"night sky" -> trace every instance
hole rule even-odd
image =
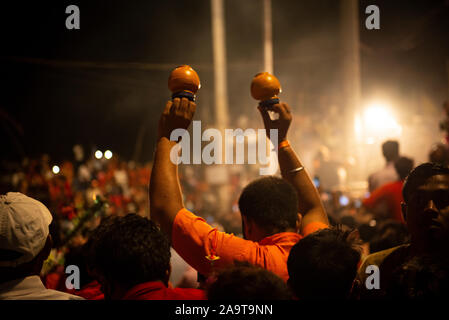
[[[78,142],[86,148],[110,149],[130,160],[135,154],[136,136],[144,128],[143,149],[137,160],[151,161],[158,117],[170,93],[167,88],[167,80],[170,70],[181,64],[189,64],[197,70],[203,86],[198,95],[198,117],[213,122],[213,66],[210,12],[210,0],[180,1],[38,1],[2,3],[0,22],[1,43],[0,64],[2,82],[0,95],[2,159],[15,159],[47,153],[59,161],[72,156],[72,146]],[[360,1],[362,95],[368,97],[380,89],[402,99],[403,105],[414,101],[416,92],[420,92],[439,108],[449,94],[449,77],[446,64],[449,59],[449,4],[443,0],[399,1]],[[338,0],[273,0],[274,69],[283,86],[283,99],[293,104],[299,92],[308,92],[307,108],[313,108],[323,92],[338,92],[339,39],[338,34],[339,21]],[[249,85],[253,75],[261,71],[263,66],[262,37],[262,0],[225,0],[229,106],[232,120],[242,113],[253,116],[256,104],[249,94]],[[381,17],[381,30],[366,30],[364,8],[370,4],[379,5]],[[81,30],[67,30],[65,8],[71,4],[79,5],[81,13]],[[416,112],[403,106],[401,112]],[[429,113],[438,114],[433,108]]]

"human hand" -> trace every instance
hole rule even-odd
[[[274,104],[270,110],[278,114],[279,118],[275,120],[271,119],[267,109],[260,106],[258,106],[258,109],[261,114],[265,127],[267,135],[270,139],[270,129],[274,129],[278,131],[278,137],[279,143],[287,139],[287,133],[292,120],[291,108],[285,103],[280,103],[278,104]]]
[[[163,137],[170,139],[170,136],[173,130],[179,129],[183,129],[187,130],[191,123],[196,109],[196,104],[186,98],[178,99],[180,98],[176,98],[172,100],[168,101],[160,118],[158,126],[158,140]]]

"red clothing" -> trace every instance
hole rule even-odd
[[[68,292],[75,295],[80,296],[88,300],[104,300],[104,295],[102,291],[101,290],[101,285],[96,280],[89,283],[84,286],[79,290],[73,290],[75,289],[68,291]]]
[[[184,208],[179,211],[174,220],[172,232],[172,246],[185,261],[202,274],[206,276],[210,275],[215,267],[220,268],[234,264],[234,260],[246,261],[252,264],[258,265],[278,275],[286,282],[288,278],[287,261],[290,250],[297,242],[305,236],[319,229],[326,228],[329,226],[320,222],[314,222],[310,223],[305,227],[302,235],[292,232],[286,232],[275,234],[265,238],[258,242],[243,239],[227,233],[221,232],[207,224],[205,220],[195,215]]]
[[[198,289],[176,288],[168,288],[160,281],[153,281],[140,284],[134,287],[128,291],[122,299],[125,300],[206,300],[206,296],[204,291]]]
[[[375,190],[371,193],[370,197],[363,201],[363,205],[368,208],[374,210],[380,206],[385,206],[382,208],[388,212],[388,218],[405,224],[403,217],[401,208],[401,204],[404,200],[402,194],[403,181],[395,181],[397,182],[388,183]]]

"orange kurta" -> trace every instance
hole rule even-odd
[[[305,227],[303,235],[292,232],[284,232],[275,234],[265,238],[258,242],[243,239],[227,233],[221,232],[207,224],[204,219],[183,208],[177,214],[173,223],[172,236],[172,246],[184,260],[199,272],[204,275],[209,275],[213,271],[233,264],[235,260],[242,261],[246,261],[252,264],[258,265],[280,276],[285,282],[288,278],[287,263],[288,256],[291,248],[306,235],[320,229],[329,227],[325,224],[320,222],[314,222],[310,223]],[[213,260],[214,257],[219,257],[219,260]]]

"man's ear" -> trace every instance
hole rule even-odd
[[[244,236],[245,239],[248,239],[248,236],[251,234],[252,230],[252,224],[248,220],[246,216],[242,215],[241,214],[242,220],[242,232]]]
[[[171,273],[172,267],[170,262],[169,265],[169,266],[167,270],[166,270],[164,282],[168,288],[169,285],[169,280]]]
[[[48,256],[49,257],[51,250],[53,246],[53,241],[51,235],[49,234],[46,240],[44,247],[41,252],[42,254],[43,261],[47,260]]]
[[[351,243],[359,243],[361,242],[359,230],[357,229],[353,229],[349,234],[347,238],[347,241]]]
[[[401,202],[401,208],[402,214],[404,221],[406,221],[406,217],[407,217],[406,213],[407,209],[407,204],[403,202]]]
[[[302,220],[302,215],[299,213],[297,213],[296,228],[296,232],[299,233],[300,231]]]

